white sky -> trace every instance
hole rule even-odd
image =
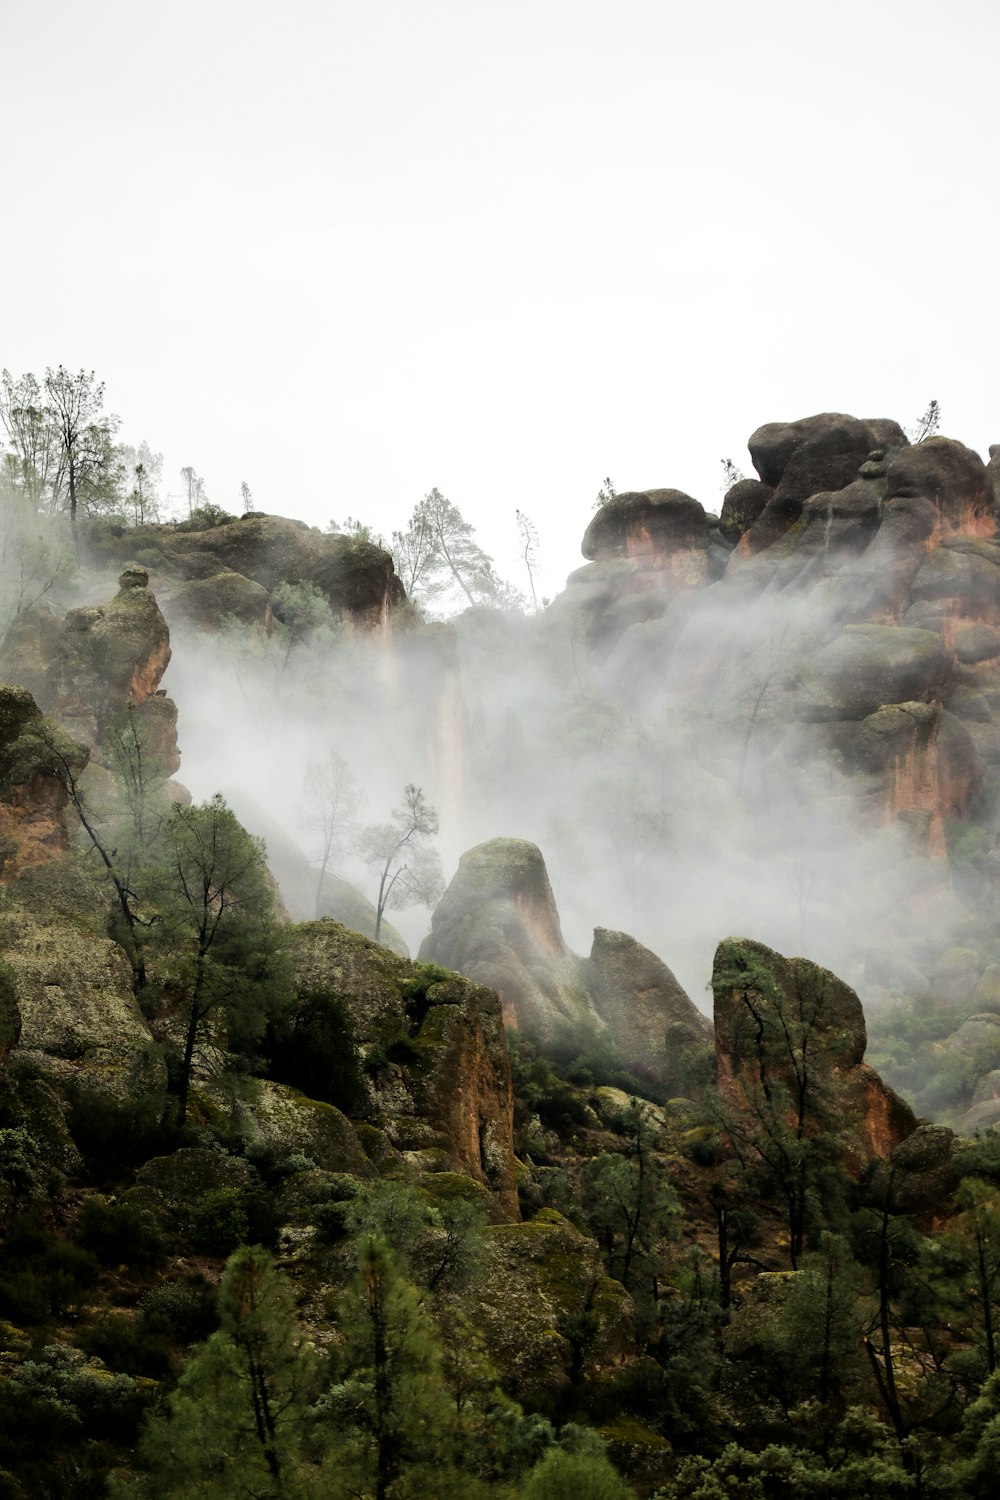
[[[579,561],[578,544],[605,474],[621,489],[673,484],[718,509],[723,455],[749,469],[744,442],[758,424],[831,408],[913,422],[933,396],[942,403],[943,429],[981,451],[1000,438],[996,391],[1000,7],[992,0],[845,0],[822,5],[778,0],[286,0],[280,7],[249,0],[0,0],[0,363],[18,373],[59,363],[96,369],[128,439],[164,451],[169,489],[188,462],[204,475],[210,497],[236,511],[244,478],[260,508],[321,524],[353,514],[388,534],[434,484],[456,503],[516,584],[515,506],[537,524],[550,593]]]

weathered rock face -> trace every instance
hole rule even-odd
[[[219,576],[236,574],[269,592],[280,582],[316,584],[344,619],[367,628],[383,628],[393,607],[405,601],[405,594],[395,574],[391,556],[378,547],[347,536],[317,532],[300,522],[256,512],[204,531],[184,531],[167,525],[137,528],[103,540],[101,546],[119,558],[139,556],[158,578],[214,582],[214,594],[224,593],[244,611],[251,606],[253,592],[230,577],[222,584]],[[186,596],[181,605],[198,612],[213,608],[208,591]]]
[[[467,852],[433,917],[431,934],[421,947],[420,960],[442,963],[494,988],[501,998],[505,1024],[545,1046],[574,1031],[607,1031],[628,1069],[680,1092],[689,1085],[692,1071],[709,1046],[710,1028],[665,964],[628,934],[596,928],[590,958],[582,959],[567,949],[542,855],[536,845],[520,840],[494,839]]]
[[[17,872],[63,854],[70,847],[65,817],[67,798],[64,777],[65,768],[79,772],[87,763],[88,751],[43,717],[32,697],[23,687],[0,687],[0,883],[5,883]]]
[[[692,1051],[702,1052],[711,1037],[711,1026],[706,1017],[697,1010],[670,970],[656,955],[626,934],[597,927],[585,974],[596,1012],[607,1025],[628,1068],[639,1077],[652,1076],[678,1092],[685,1087],[686,1060]]]
[[[494,991],[462,978],[416,967],[330,920],[298,926],[291,943],[299,994],[334,993],[346,1004],[370,1080],[372,1116],[384,1129],[392,1146],[415,1165],[459,1171],[488,1187],[500,1216],[516,1218],[518,1213],[513,1146],[513,1093],[500,1004]]]
[[[753,463],[762,482],[772,487],[774,493],[746,536],[749,551],[759,551],[783,535],[800,516],[804,502],[812,496],[842,489],[851,484],[872,452],[881,450],[887,437],[896,437],[900,446],[908,441],[895,424],[871,423],[840,413],[826,413],[789,423],[769,423],[753,432],[748,444]]]
[[[851,626],[818,652],[806,669],[807,682],[799,696],[799,713],[802,718],[819,721],[863,718],[884,705],[914,701],[943,703],[951,686],[952,657],[939,636],[930,631],[870,624]]]
[[[507,1372],[513,1388],[529,1399],[550,1397],[553,1389],[570,1386],[575,1358],[571,1335],[583,1311],[591,1321],[586,1360],[591,1369],[607,1368],[633,1349],[635,1308],[623,1285],[607,1278],[597,1246],[554,1209],[544,1208],[528,1222],[496,1226],[487,1238],[490,1273],[484,1279],[480,1310],[486,1344],[498,1367]]]
[[[256,629],[267,635],[271,628],[271,615],[268,590],[237,572],[227,571],[208,578],[191,580],[172,590],[164,600],[164,606],[171,618],[207,631],[219,631],[234,623]]]
[[[0,649],[0,677],[30,689],[42,710],[94,749],[99,758],[107,753],[114,724],[131,705],[159,753],[164,778],[179,767],[175,730],[176,709],[158,688],[170,658],[169,631],[153,595],[149,590],[146,570],[132,566],[122,572],[118,594],[106,604],[69,611],[62,621],[44,612],[26,612],[16,617]]]
[[[497,990],[507,1026],[550,1041],[559,1029],[596,1019],[577,959],[565,945],[553,894],[541,854],[536,845],[517,839],[494,839],[464,853],[456,874],[433,915],[432,931],[420,949],[421,961],[441,963]]]
[[[961,532],[970,535],[990,536],[994,533],[993,500],[986,467],[978,455],[957,441],[942,437],[931,437],[913,446],[907,446],[894,457],[888,468],[886,502],[888,506],[900,498],[909,499],[918,498],[930,501],[936,509],[941,535]]]
[[[914,1130],[916,1121],[909,1107],[863,1061],[867,1040],[863,1009],[854,991],[828,971],[802,958],[785,958],[756,941],[727,938],[716,951],[713,975],[717,1088],[732,1107],[752,1118],[763,1110],[777,1111],[792,1132],[814,1135],[823,1129],[843,1141],[846,1161],[855,1168],[873,1158],[885,1158]]]
[[[106,936],[107,890],[98,877],[81,866],[60,860],[26,869],[6,891],[0,917],[5,966],[22,1020],[18,1054],[30,1055],[39,1071],[56,1084],[80,1083],[119,1098],[138,1098],[164,1088],[165,1065],[156,1058],[149,1033],[134,996],[131,968],[121,948]]]

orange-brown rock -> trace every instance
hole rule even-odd
[[[70,847],[65,817],[67,801],[65,771],[80,771],[87,763],[88,751],[43,717],[29,692],[19,686],[0,686],[0,882],[5,883],[21,870],[60,856]]]
[[[803,958],[786,958],[754,940],[735,938],[724,940],[716,951],[713,973],[717,1088],[737,1117],[746,1118],[750,1130],[787,1130],[791,1141],[824,1133],[840,1141],[846,1166],[856,1170],[870,1159],[887,1157],[915,1128],[915,1117],[907,1105],[863,1061],[867,1038],[863,1011],[856,993],[835,975]]]
[[[296,985],[301,995],[334,994],[347,1007],[355,1037],[366,1060],[371,1116],[383,1126],[391,1145],[417,1167],[458,1171],[487,1187],[499,1218],[519,1218],[513,1146],[513,1088],[499,999],[493,990],[455,975],[409,962],[331,920],[296,926],[291,939]]]

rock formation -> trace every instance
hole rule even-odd
[[[292,953],[299,994],[335,994],[347,1007],[356,1039],[366,1060],[371,1116],[385,1132],[390,1144],[417,1168],[462,1172],[487,1187],[501,1216],[518,1217],[513,1148],[513,1101],[510,1069],[498,996],[489,988],[435,968],[415,966],[330,920],[299,925],[292,938]]]
[[[502,1002],[505,1025],[545,1044],[576,1035],[582,1041],[588,1032],[607,1032],[626,1066],[640,1075],[682,1088],[689,1054],[704,1048],[711,1030],[664,963],[626,934],[597,929],[590,959],[577,958],[566,946],[542,854],[535,845],[523,840],[495,839],[465,852],[454,878],[433,915],[432,932],[420,949],[420,960],[443,963],[496,990]]]
[[[886,1159],[917,1125],[909,1106],[863,1062],[867,1041],[864,1013],[856,993],[830,972],[802,958],[786,958],[754,940],[731,938],[718,945],[713,970],[716,1084],[720,1094],[739,1115],[761,1122],[764,1129],[787,1128],[790,1139],[826,1132],[841,1143],[847,1165],[856,1171],[871,1158]]]
[[[266,625],[265,603],[253,586],[270,593],[279,582],[316,584],[334,611],[346,621],[370,629],[385,627],[392,609],[406,600],[389,553],[374,545],[349,536],[319,532],[301,522],[255,512],[203,530],[156,525],[103,533],[89,543],[96,561],[138,559],[153,573],[166,602],[170,585],[177,585],[177,614],[209,627],[233,616]]]
[[[176,707],[158,688],[170,659],[169,630],[148,584],[148,573],[133,565],[121,573],[118,592],[108,603],[70,610],[62,621],[45,611],[27,611],[15,617],[0,648],[0,680],[26,687],[42,710],[92,749],[98,761],[111,756],[114,733],[126,712],[132,711],[137,734],[141,734],[164,779],[180,766],[176,740]]]

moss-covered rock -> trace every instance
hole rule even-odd
[[[296,927],[290,944],[299,994],[330,994],[345,1006],[370,1088],[367,1115],[382,1128],[392,1148],[411,1155],[414,1166],[436,1165],[468,1175],[489,1189],[494,1212],[515,1217],[518,1213],[513,1150],[513,1098],[509,1063],[499,1001],[494,991],[434,966],[413,964],[328,919]]]
[[[872,1157],[885,1157],[916,1128],[912,1111],[863,1061],[867,1038],[863,1009],[855,992],[832,973],[802,958],[785,958],[757,941],[727,938],[717,949],[713,970],[717,1086],[733,1108],[759,1117],[763,1107],[767,1123],[776,1084],[787,1090],[789,1120],[798,1128],[795,1112],[801,1102],[805,1134],[823,1132],[842,1141],[847,1162],[855,1168]]]
[[[391,609],[405,601],[405,594],[395,574],[391,555],[381,548],[349,536],[318,532],[301,522],[255,512],[202,531],[167,525],[137,528],[120,537],[105,537],[103,554],[123,559],[141,549],[158,577],[167,580],[215,580],[226,574],[236,574],[270,592],[280,581],[317,584],[335,610],[353,622],[375,628],[385,623]]]
[[[635,1311],[626,1289],[606,1276],[597,1246],[554,1209],[544,1209],[528,1222],[493,1227],[486,1238],[490,1269],[484,1283],[481,1306],[482,1324],[487,1346],[512,1391],[518,1392],[526,1399],[551,1401],[554,1390],[569,1383],[572,1372],[586,1373],[630,1351],[634,1345]]]

